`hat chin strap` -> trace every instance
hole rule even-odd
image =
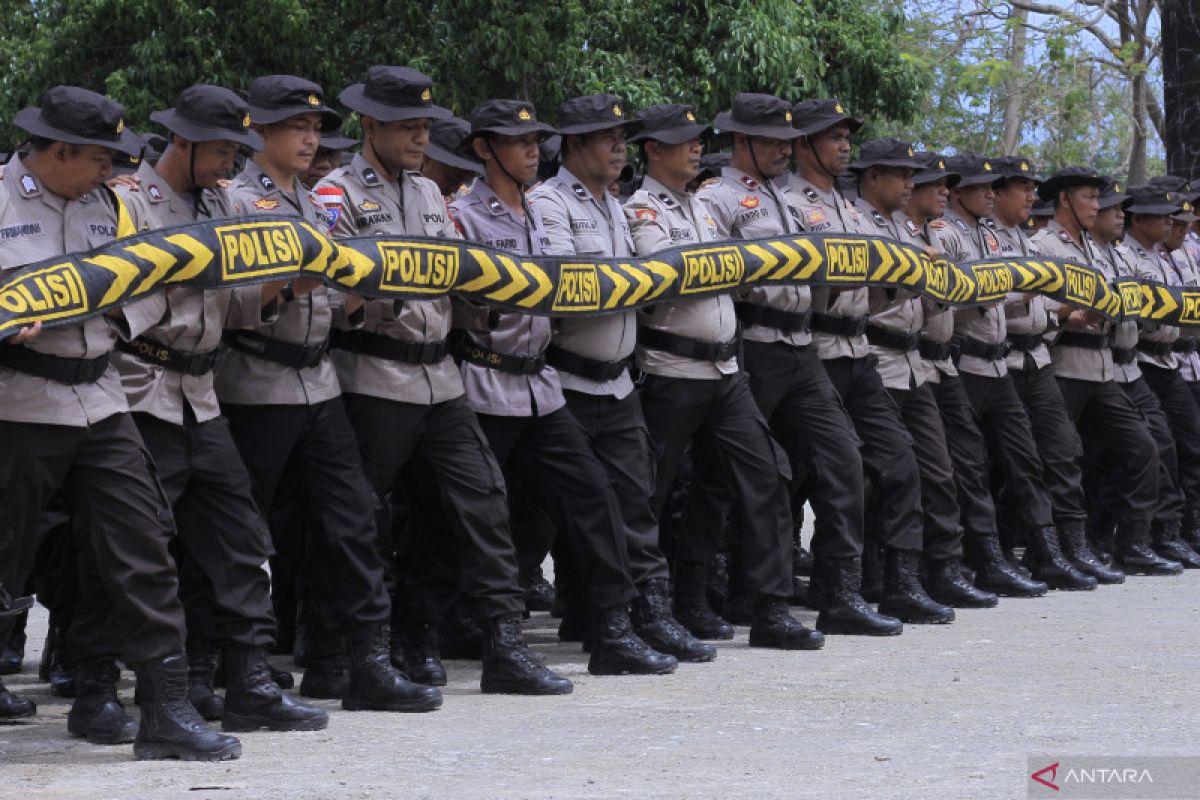
[[[490,138],[485,137],[484,141],[496,164],[504,175],[510,179],[519,189],[521,197],[521,204],[525,217],[523,224],[526,236],[528,249],[532,254],[532,236],[530,228],[532,213],[526,198],[527,183],[517,179],[505,166],[494,149]]]
[[[834,181],[835,187],[838,176],[831,171],[826,165],[816,150],[811,134],[805,136],[806,143],[817,165],[828,177]]]

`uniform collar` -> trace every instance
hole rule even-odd
[[[242,175],[254,186],[256,192],[265,197],[274,194],[283,194],[288,189],[298,196],[298,192],[307,191],[296,175],[292,177],[292,187],[280,187],[262,168],[255,160],[249,158],[246,162]]]
[[[681,196],[653,178],[647,175],[643,180],[641,188],[670,207],[681,206],[686,206],[695,195],[686,193]]]
[[[722,169],[721,174],[722,180],[727,180],[730,184],[736,186],[740,191],[761,192],[765,194],[770,193],[762,182],[735,168],[728,166]]]
[[[365,187],[373,188],[397,182],[376,167],[360,153],[355,154],[352,160],[350,168]],[[405,176],[402,172],[400,180]]]
[[[859,196],[853,203],[854,207],[865,215],[877,224],[882,226],[886,229],[890,229],[893,221],[890,215],[878,209],[863,197]]]
[[[560,166],[555,178],[564,188],[568,192],[581,202],[591,201],[598,204],[602,202],[596,198],[577,177],[564,166]],[[612,197],[605,191],[605,200],[603,204],[607,205],[607,200]]]
[[[798,173],[794,172],[789,174],[789,185],[792,191],[810,202],[821,202],[832,208],[836,208],[841,195],[837,192],[835,188],[828,190],[821,189]],[[870,211],[869,207],[862,210]]]
[[[477,203],[493,217],[507,217],[517,225],[522,225],[521,219],[501,201],[493,190],[483,178],[476,178],[469,195],[475,197]]]

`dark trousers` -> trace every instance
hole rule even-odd
[[[84,652],[112,651],[111,631],[124,661],[130,664],[183,651],[185,619],[178,595],[177,570],[167,548],[173,521],[169,505],[155,475],[154,464],[129,414],[116,414],[86,428],[0,421],[0,584],[17,593],[25,586],[34,560],[39,517],[60,488],[81,540],[79,550],[87,550],[99,585],[110,602],[80,602],[76,609],[76,623],[82,636],[91,632],[106,642],[83,643]],[[7,637],[8,625],[3,624],[0,639]]]
[[[1034,368],[1010,371],[1014,387],[1026,409],[1038,455],[1043,466],[1042,477],[1051,499],[1053,518],[1058,525],[1068,522],[1084,523],[1088,519],[1084,503],[1082,470],[1083,446],[1079,433],[1068,413],[1054,374],[1054,367],[1049,365],[1039,369]],[[1023,502],[1023,495],[1008,490],[1018,488],[1006,486],[1002,496],[1005,507],[1012,508]]]
[[[445,531],[417,524],[400,569],[406,589],[405,605],[417,622],[439,622],[450,605],[429,608],[427,598],[440,597],[453,601],[461,574],[463,593],[476,603],[484,619],[522,612],[524,606],[518,586],[517,564],[508,525],[508,509],[503,474],[474,413],[463,397],[432,405],[402,403],[365,395],[347,394],[344,399],[349,418],[357,434],[366,473],[383,508],[378,527],[381,532],[392,530],[392,496],[403,470],[411,464],[418,465],[423,475],[430,477],[441,514],[434,516],[449,523]],[[433,592],[421,591],[424,584],[431,583]],[[452,568],[456,561],[462,570]]]
[[[252,495],[251,481],[223,418],[179,426],[145,413],[135,413],[133,418],[156,464],[159,477],[175,515],[177,535],[174,542],[180,551],[181,594],[187,614],[189,640],[210,622],[212,639],[268,648],[273,642],[275,625],[270,599],[270,579],[263,566],[272,554],[270,534]]]
[[[670,576],[667,563],[659,544],[659,528],[653,503],[655,454],[637,390],[619,400],[609,395],[594,395],[564,390],[567,406],[586,433],[597,456],[606,469],[625,527],[631,574],[635,584],[640,586],[651,580],[666,579]]]
[[[1116,505],[1116,518],[1119,523],[1133,526],[1149,524],[1155,513],[1158,491],[1158,451],[1145,419],[1117,383],[1086,381],[1059,377],[1058,381],[1066,407],[1090,447],[1096,448],[1096,458],[1089,455],[1089,464],[1098,458],[1111,467],[1120,478],[1113,483],[1110,494]]]
[[[912,440],[901,422],[899,410],[884,386],[876,367],[877,359],[872,355],[862,358],[834,358],[822,362],[833,386],[839,395],[861,443],[864,469],[873,486],[875,517],[880,525],[880,539],[884,545],[901,550],[919,551],[923,549],[924,523],[921,502],[921,479]]]
[[[960,526],[961,511],[957,501],[953,465],[947,446],[947,434],[930,384],[926,383],[910,390],[888,390],[900,413],[904,425],[911,437],[920,475],[921,503],[924,519],[924,551],[927,558],[937,560],[962,557],[962,532]]]
[[[1026,531],[1040,529],[1054,524],[1053,506],[1043,478],[1043,464],[1038,456],[1029,418],[1009,374],[1001,377],[983,376],[960,372],[960,380],[970,402],[976,421],[986,441],[987,451],[992,461],[1002,472],[1003,478],[1011,497],[1019,499],[1012,511],[1019,526]]]
[[[1169,419],[1160,398],[1144,378],[1119,385],[1140,414],[1157,448],[1157,501],[1153,516],[1154,523],[1165,524],[1179,521],[1187,502],[1178,479],[1178,450]],[[1102,454],[1096,458],[1097,468],[1096,494],[1104,499],[1103,505],[1109,518],[1116,518],[1123,492],[1119,484],[1124,480],[1121,465],[1112,463],[1112,458],[1104,458]]]
[[[738,530],[736,560],[749,586],[757,593],[786,596],[791,592],[791,548],[792,534],[787,457],[774,439],[752,395],[745,373],[737,372],[712,381],[647,375],[641,391],[642,406],[655,450],[656,464],[655,513],[661,517],[689,445],[697,449],[701,461],[717,468],[725,485],[735,491],[734,516]],[[708,534],[708,540],[674,548],[688,554],[684,560],[704,564],[720,549],[720,529],[712,526],[696,529],[683,525],[679,535],[690,538]]]
[[[544,416],[522,418],[479,414],[479,422],[498,461],[505,470],[515,471],[531,499],[550,514],[557,529],[567,536],[586,598],[593,608],[602,609],[625,604],[637,594],[631,578],[625,527],[604,466],[594,452],[583,429],[568,409],[563,408]]]
[[[252,481],[259,508],[270,508],[285,471],[291,475],[298,500],[307,511],[313,536],[317,537],[320,559],[313,564],[323,574],[319,584],[328,592],[329,605],[344,626],[389,622],[391,602],[383,582],[383,565],[375,544],[375,499],[365,476],[355,437],[340,398],[310,405],[226,405],[222,408]],[[300,530],[273,530],[274,535],[303,535]]]
[[[1187,507],[1200,509],[1200,406],[1178,370],[1167,370],[1144,363],[1141,368],[1145,381],[1158,397],[1168,420],[1175,444],[1177,469],[1174,474]]]
[[[999,535],[996,510],[988,478],[988,461],[986,441],[976,422],[976,418],[960,377],[941,374],[937,383],[932,388],[944,426],[948,451],[953,467],[954,480],[963,528],[967,537],[993,538]]]

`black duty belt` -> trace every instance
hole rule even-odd
[[[1141,339],[1138,340],[1136,347],[1137,350],[1157,358],[1169,358],[1173,352],[1173,342],[1157,342]]]
[[[868,341],[874,345],[900,350],[907,352],[920,349],[922,339],[919,333],[908,334],[892,330],[876,324],[868,324],[865,331]]]
[[[118,341],[116,347],[120,350],[148,363],[156,365],[172,371],[195,376],[207,374],[213,370],[218,356],[218,350],[202,352],[190,352],[179,350],[145,338],[139,337],[129,341]]]
[[[976,357],[989,361],[995,361],[1003,359],[1007,356],[1011,348],[1008,341],[998,342],[989,342],[966,336],[956,336],[953,343],[958,349],[960,355]]]
[[[863,335],[866,331],[868,326],[868,319],[864,317],[845,317],[813,312],[811,322],[811,330],[818,332],[846,337],[854,337]]]
[[[223,338],[226,344],[243,353],[294,368],[311,368],[319,365],[327,352],[329,344],[328,340],[316,345],[305,345],[283,341],[251,331],[234,331],[226,330]]]
[[[1074,347],[1084,349],[1103,350],[1111,346],[1111,337],[1106,334],[1096,334],[1073,331],[1065,331],[1058,336],[1055,341],[1056,346]],[[1133,354],[1133,350],[1129,348],[1129,353]],[[1115,354],[1117,348],[1113,348]]]
[[[20,345],[0,345],[0,364],[19,372],[69,385],[77,385],[97,382],[109,367],[109,354],[90,359],[60,357],[42,353]]]
[[[360,330],[352,331],[332,330],[329,347],[392,361],[418,365],[439,363],[449,355],[450,350],[447,341],[413,342]]]
[[[1120,365],[1127,365],[1136,361],[1136,356],[1137,352],[1136,348],[1127,348],[1113,346],[1111,350],[1114,363]]]
[[[933,361],[942,361],[951,357],[954,348],[950,342],[941,342],[923,337],[921,337],[918,350],[922,358]]]
[[[1042,334],[1009,334],[1007,339],[1010,349],[1028,353],[1032,352],[1045,343]]]
[[[725,361],[737,355],[738,345],[737,337],[727,342],[710,342],[691,338],[660,330],[642,326],[638,332],[638,340],[641,345],[682,357],[715,363]]]
[[[1193,353],[1200,349],[1200,339],[1191,337],[1177,339],[1172,345],[1173,352],[1187,354]]]
[[[546,363],[561,371],[599,382],[614,380],[624,373],[629,363],[629,359],[617,361],[604,361],[587,358],[553,345],[546,350]]]
[[[810,328],[813,315],[811,311],[799,312],[791,312],[747,302],[739,302],[734,305],[737,318],[744,324],[764,326],[787,332],[807,332]]]
[[[465,336],[458,337],[455,346],[455,354],[460,360],[487,368],[512,374],[525,375],[534,375],[540,373],[547,364],[545,353],[540,353],[535,356],[520,356],[494,351],[476,344]]]

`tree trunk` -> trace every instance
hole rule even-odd
[[[1200,5],[1193,0],[1162,0],[1161,8],[1162,20],[1165,121],[1165,139],[1168,173],[1200,181]]]
[[[1029,12],[1025,9],[1013,8],[1014,24],[1009,58],[1012,68],[1012,73],[1006,82],[1005,93],[1004,124],[1002,145],[1003,155],[1014,155],[1020,143],[1019,137],[1023,119],[1023,95],[1025,58]]]

